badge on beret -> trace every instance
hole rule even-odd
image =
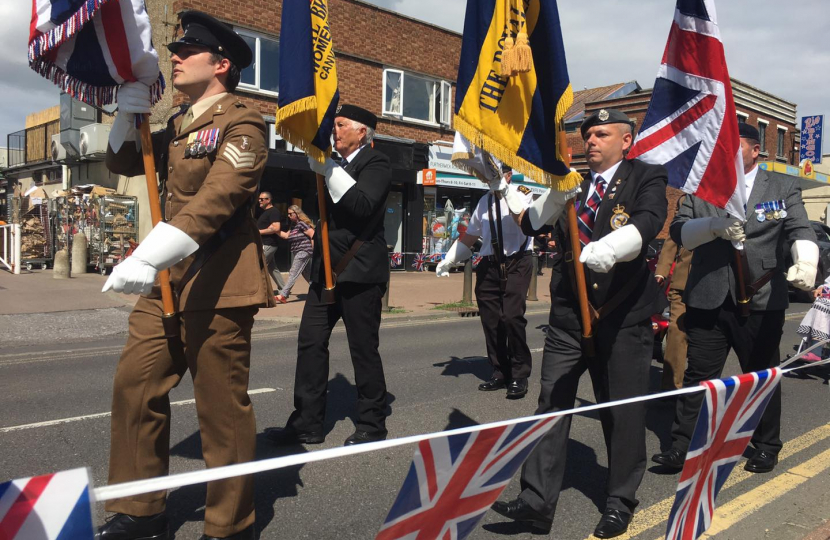
[[[338,112],[339,114],[342,108],[342,105],[338,105],[336,109],[336,115]]]
[[[630,217],[629,214],[625,213],[625,207],[618,204],[613,209],[613,215],[610,220],[610,225],[613,230],[618,229],[626,225]]]
[[[598,116],[598,117],[600,121],[604,121],[608,120],[609,116],[609,114],[607,110],[603,109],[599,111]]]

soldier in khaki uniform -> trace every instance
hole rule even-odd
[[[241,69],[251,64],[251,50],[231,28],[198,11],[182,14],[183,36],[171,45],[174,87],[189,96],[192,107],[169,121],[166,129],[153,137],[157,168],[167,182],[163,194],[165,220],[158,224],[130,257],[116,267],[103,289],[142,295],[129,318],[129,336],[114,379],[109,484],[168,475],[170,419],[169,393],[189,368],[193,381],[205,462],[209,469],[255,459],[255,417],[247,391],[250,361],[251,331],[258,307],[273,306],[273,294],[251,205],[266,162],[265,125],[260,114],[247,108],[232,95]],[[252,477],[237,477],[208,484],[205,511],[205,538],[255,538]],[[117,514],[98,531],[99,539],[169,538],[164,491],[109,501],[105,509]],[[119,111],[111,133],[106,163],[112,172],[127,175],[143,174],[143,165],[133,121],[135,113],[149,112],[149,89],[139,83],[127,83],[118,91]],[[162,307],[155,275],[169,267],[173,289],[177,292],[183,353],[169,346],[162,327]]]
[[[682,298],[690,268],[692,252],[678,245],[669,236],[663,245],[655,271],[655,278],[660,287],[664,286],[665,280],[669,279],[667,296],[670,303],[670,322],[666,340],[666,348],[664,356],[661,389],[667,390],[681,389],[686,365],[688,344],[685,329],[685,317],[686,307]],[[683,196],[678,200],[678,205],[682,204]]]

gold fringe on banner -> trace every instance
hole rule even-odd
[[[296,134],[292,128],[284,123],[291,121],[294,116],[312,111],[317,111],[317,96],[309,96],[293,102],[283,107],[279,107],[276,111],[276,128],[281,137],[293,145],[299,148],[320,163],[324,163],[330,152],[319,149],[301,136]]]
[[[582,176],[578,173],[571,171],[565,175],[554,175],[527,161],[517,156],[515,152],[474,126],[456,114],[453,120],[455,129],[468,139],[472,144],[491,154],[502,162],[508,164],[514,169],[524,174],[526,178],[551,188],[557,191],[569,191],[579,186],[583,180]],[[555,118],[548,120],[559,123],[573,102],[573,93],[572,88],[569,84],[556,106]],[[557,136],[556,147],[557,160],[564,162],[564,157],[567,149],[561,147]]]

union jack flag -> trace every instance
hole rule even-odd
[[[150,86],[153,103],[160,99],[165,84],[158,65],[158,55],[152,45],[150,21],[143,0],[32,0],[32,18],[30,26],[28,59],[30,67],[59,86],[63,91],[80,100],[96,106],[114,103],[118,85],[128,82],[140,81]]]
[[[745,218],[746,193],[735,104],[716,15],[714,0],[678,0],[674,18],[648,109],[637,137],[627,157],[665,166],[669,174],[669,185],[695,195],[741,219]]]
[[[22,540],[93,539],[93,529],[89,474],[87,469],[82,468],[41,476],[21,479],[0,484],[0,538],[9,540],[18,539]]]
[[[396,268],[402,265],[402,253],[398,252],[393,252],[390,257],[390,265],[392,268]]]
[[[424,254],[418,253],[413,260],[412,267],[416,269],[416,271],[425,271],[425,265],[427,260]]]
[[[701,382],[706,388],[706,395],[697,422],[679,481],[675,500],[670,513],[666,536],[666,540],[694,540],[703,534],[711,524],[715,509],[715,501],[718,493],[747,446],[782,375],[780,367],[764,371],[745,374],[727,379]]]
[[[420,442],[400,492],[375,540],[462,540],[470,534],[491,505],[498,497],[542,437],[547,433],[560,417],[551,417],[477,431],[447,435]]]
[[[472,258],[472,267],[473,269],[477,268],[477,267],[482,260],[483,258],[480,254],[476,253]]]

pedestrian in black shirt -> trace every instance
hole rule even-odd
[[[278,209],[273,206],[272,201],[272,196],[270,192],[261,192],[258,199],[260,207],[264,210],[258,220],[258,226],[262,241],[265,256],[269,272],[280,290],[284,288],[285,284],[280,272],[277,268],[275,258],[277,250],[280,229],[281,215]]]

